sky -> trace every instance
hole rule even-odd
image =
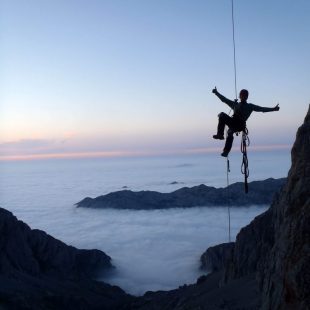
[[[231,99],[235,98],[231,9],[231,0],[89,0],[27,0],[0,0],[0,159],[140,155],[201,152],[222,148],[222,142],[212,140],[212,136],[216,131],[218,112],[229,113],[229,108],[215,97],[211,90],[215,85],[222,94]],[[310,0],[292,0],[256,1],[234,0],[237,76],[237,89],[246,88],[250,91],[249,102],[262,106],[274,107],[279,102],[281,111],[272,113],[254,113],[248,122],[252,145],[257,148],[283,148],[292,146],[298,126],[302,123],[310,101],[310,18]]]

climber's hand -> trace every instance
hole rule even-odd
[[[279,104],[278,104],[274,107],[274,111],[279,111],[280,109]]]
[[[217,88],[215,87],[212,91],[212,93],[215,93],[213,94],[217,93]]]

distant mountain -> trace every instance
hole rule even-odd
[[[261,205],[270,204],[275,193],[277,193],[286,181],[286,178],[276,179],[270,178],[263,181],[254,181],[249,184],[249,194],[244,194],[244,184],[239,182],[231,185],[226,188],[218,188],[201,185],[190,188],[184,187],[173,192],[169,193],[162,193],[154,191],[142,191],[136,192],[129,190],[125,190],[114,192],[94,198],[88,197],[77,203],[77,207],[92,208],[134,209],[141,210],[175,208],[187,208],[199,206],[218,206],[233,205],[238,206]]]

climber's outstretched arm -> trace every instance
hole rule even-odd
[[[234,101],[228,99],[217,91],[217,90],[216,86],[212,91],[221,101],[225,103],[232,109],[234,109],[236,104]]]
[[[278,103],[275,107],[270,108],[268,107],[263,107],[255,105],[252,104],[253,111],[258,112],[268,112],[279,111],[280,108],[279,105]]]

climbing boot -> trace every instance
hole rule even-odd
[[[220,140],[224,140],[224,136],[222,136],[217,134],[212,136],[214,137],[212,138]]]
[[[221,152],[221,156],[226,157],[228,156],[229,152],[225,150],[224,150],[222,154]]]

